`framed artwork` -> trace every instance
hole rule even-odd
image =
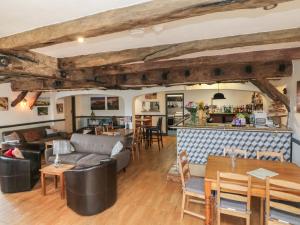
[[[145,95],[145,99],[150,100],[157,99],[157,93],[150,93],[152,94],[147,94]]]
[[[160,103],[157,101],[149,102],[151,101],[145,101],[143,102],[142,103],[142,112],[159,112],[160,110]]]
[[[0,97],[0,111],[8,111],[8,97]]]
[[[50,98],[48,97],[39,97],[35,104],[35,106],[49,106],[50,104]]]
[[[119,110],[119,97],[107,97],[107,109],[110,110]]]
[[[91,97],[90,102],[91,100],[91,110],[105,110],[106,106],[105,108],[105,97]]]
[[[300,81],[297,81],[297,92],[296,103],[297,113],[300,113]]]
[[[41,116],[48,115],[48,107],[37,107],[38,116]]]
[[[57,103],[56,106],[57,114],[59,114],[63,113],[63,103]]]

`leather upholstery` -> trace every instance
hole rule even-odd
[[[21,159],[11,158],[3,156],[0,156],[0,177],[1,191],[4,193],[12,193],[26,191],[30,191],[39,179],[40,175],[39,171],[41,167],[41,156],[40,152],[27,150],[29,151],[22,151],[25,159]]]
[[[67,204],[72,210],[81,215],[93,215],[99,213],[112,206],[116,202],[117,196],[117,173],[116,168],[117,164],[115,159],[109,159],[104,161],[99,165],[93,167],[73,169],[64,172],[66,182]]]

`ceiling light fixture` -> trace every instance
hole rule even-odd
[[[267,5],[262,8],[265,10],[271,10],[277,7],[279,5],[275,3],[276,4]]]
[[[85,41],[84,37],[78,37],[77,40],[79,43],[83,43]]]

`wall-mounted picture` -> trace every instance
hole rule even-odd
[[[35,104],[35,106],[49,106],[50,104],[50,98],[48,97],[39,97]]]
[[[297,81],[297,101],[296,99],[297,103],[296,101],[297,109],[297,113],[300,113],[300,81]]]
[[[8,98],[6,97],[0,97],[0,111],[8,111]]]
[[[107,97],[107,109],[110,110],[119,110],[119,97]]]
[[[63,103],[57,103],[56,106],[57,114],[59,114],[63,113],[63,105],[64,107]]]
[[[142,103],[142,112],[159,112],[160,110],[160,106],[159,102],[155,101],[156,102],[145,101],[143,102]]]
[[[48,115],[48,107],[37,107],[37,111],[39,117],[40,116]]]
[[[150,100],[157,99],[157,93],[150,93],[152,94],[147,94],[145,95],[145,99]]]
[[[91,110],[105,110],[105,97],[91,97]]]

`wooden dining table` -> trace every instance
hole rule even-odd
[[[232,167],[232,162],[230,157],[216,156],[209,156],[206,167],[205,178],[205,187],[206,219],[206,225],[211,224],[212,219],[211,206],[212,208],[211,197],[211,190],[217,191],[217,172],[228,172],[242,174],[246,175],[250,171],[262,168],[278,173],[279,174],[273,178],[280,179],[295,182],[300,182],[300,168],[295,164],[287,162],[272,161],[266,160],[247,159],[237,158],[234,167]],[[255,177],[252,177],[251,195],[256,197],[265,198],[265,188],[266,190],[265,180],[259,179]]]

